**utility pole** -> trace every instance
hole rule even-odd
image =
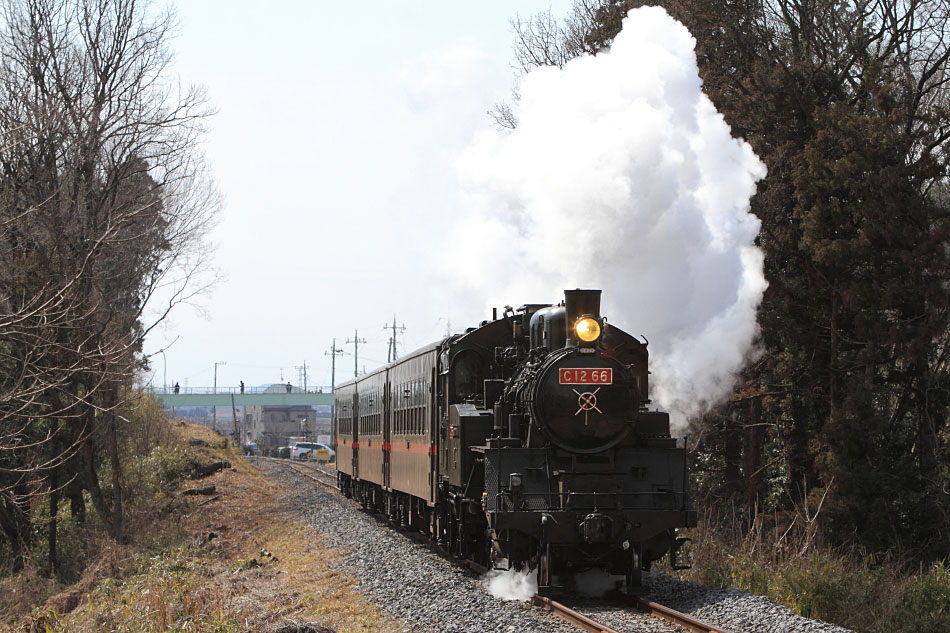
[[[334,402],[331,406],[331,436],[335,442],[336,434],[335,396],[335,360],[337,355],[344,355],[346,352],[342,349],[336,347],[335,338],[334,338],[331,345],[331,349],[325,352],[325,356],[330,354],[331,358],[331,393],[334,394]]]
[[[403,332],[406,330],[405,325],[397,326],[395,313],[394,315],[392,325],[384,325],[383,330],[392,330],[392,335],[389,341],[389,347],[387,353],[387,363],[397,361],[397,344],[396,340],[397,330]]]
[[[217,391],[217,369],[218,365],[226,365],[226,361],[218,361],[214,363],[214,389],[213,389],[215,396]],[[216,405],[213,405],[213,423],[212,430],[216,432]]]
[[[163,357],[163,395],[167,395],[168,390],[167,383],[167,360],[164,349],[159,350]]]
[[[298,382],[299,384],[302,380],[304,392],[307,393],[307,365],[305,360],[302,366],[297,366],[296,368],[298,371]]]
[[[347,340],[346,344],[354,343],[354,377],[359,377],[358,352],[358,348],[360,343],[366,344],[364,343],[368,342],[364,339],[360,339],[358,335],[358,330],[355,330],[354,339],[352,340]]]
[[[446,323],[446,327],[445,336],[447,337],[451,336],[452,333],[451,328],[451,322],[449,317],[440,318],[437,320],[441,321],[445,321]]]
[[[331,364],[331,392],[335,392],[335,356],[347,354],[344,350],[336,347],[335,337],[332,342],[331,349],[325,352],[325,356],[328,355],[332,357]]]

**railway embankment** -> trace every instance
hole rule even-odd
[[[354,579],[342,571],[338,563],[342,554],[285,507],[295,493],[250,464],[218,436],[199,426],[175,425],[180,438],[163,448],[177,453],[153,460],[164,464],[149,475],[161,479],[171,463],[175,473],[152,502],[151,512],[140,509],[129,520],[135,524],[127,544],[118,545],[99,535],[95,525],[85,527],[87,565],[78,582],[65,586],[29,571],[2,580],[0,632],[194,631],[286,633],[290,632],[397,631],[400,625],[357,592]]]
[[[328,487],[315,483],[277,462],[267,461],[260,465],[286,487],[294,486],[296,492],[288,502],[290,509],[323,536],[325,544],[338,548],[344,554],[338,561],[342,572],[356,576],[359,591],[382,606],[384,610],[413,630],[509,632],[576,631],[580,629],[555,619],[551,613],[526,602],[500,600],[488,591],[488,578],[473,573],[433,552],[431,548],[393,529],[380,519],[363,511]],[[731,633],[787,632],[802,633],[846,633],[847,629],[801,616],[760,596],[738,591],[725,591],[685,582],[660,574],[648,577],[648,599],[679,609]],[[605,631],[681,632],[688,629],[662,622],[629,606],[619,605],[610,600],[569,597],[564,599],[575,611],[602,625]]]
[[[78,581],[66,586],[27,572],[0,581],[0,631],[217,631],[222,633],[250,631],[269,633],[420,630],[521,632],[578,630],[527,602],[504,601],[490,594],[485,579],[434,553],[430,548],[393,529],[328,487],[319,472],[282,460],[247,460],[202,427],[175,425],[178,438],[128,476],[161,481],[161,494],[139,502],[130,517],[130,543],[118,545],[98,535],[96,525],[85,527],[87,565]],[[839,632],[845,629],[802,616],[756,594],[689,583],[656,573],[649,578],[650,598],[734,633],[758,631]],[[615,631],[682,631],[629,608],[583,597],[568,601],[569,607]],[[935,590],[929,594],[918,591],[909,626],[892,630],[930,630],[911,627],[927,616],[939,623],[941,604],[927,610],[927,595],[943,595]],[[709,576],[715,569],[708,552],[695,574]]]

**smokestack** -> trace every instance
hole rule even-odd
[[[599,320],[600,316],[600,308],[601,290],[591,290],[573,289],[575,290],[564,290],[568,335],[573,329],[574,325],[579,318],[586,315]]]

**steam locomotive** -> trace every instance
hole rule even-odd
[[[641,573],[669,552],[674,569],[681,567],[682,540],[675,530],[697,524],[689,498],[686,454],[670,435],[668,414],[648,408],[648,346],[608,323],[600,314],[600,290],[565,290],[565,300],[557,305],[527,304],[516,310],[509,307],[477,327],[433,343],[375,371],[338,386],[335,396],[334,438],[341,491],[370,510],[383,513],[395,524],[429,533],[456,555],[484,564],[537,570],[539,593],[553,592],[573,574],[596,567],[625,578],[629,593],[641,587]]]

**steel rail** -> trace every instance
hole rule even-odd
[[[581,614],[560,603],[543,596],[536,595],[532,597],[532,604],[551,612],[560,619],[566,622],[591,633],[617,633],[616,631]]]
[[[295,467],[294,465],[288,464],[288,468],[293,471],[316,482],[335,490],[340,491],[339,487],[334,483],[331,483],[318,477],[312,475],[306,472],[302,469]]]
[[[727,633],[724,631],[714,626],[700,621],[687,615],[657,603],[651,602],[641,598],[631,598],[634,607],[640,611],[655,617],[672,623],[695,633]]]
[[[256,456],[256,459],[267,461],[282,465],[299,474],[334,490],[339,491],[339,487],[334,483],[330,483],[308,473],[303,469],[297,468],[295,463],[290,460],[266,457]],[[322,473],[328,477],[332,477],[332,475],[318,468],[310,468],[310,470],[316,470]]]

